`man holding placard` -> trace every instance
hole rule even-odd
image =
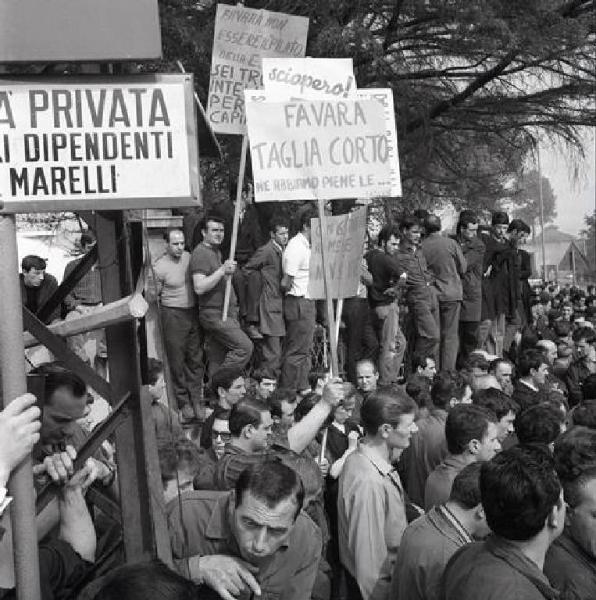
[[[222,311],[227,278],[232,276],[236,269],[236,262],[228,259],[222,264],[220,247],[224,237],[224,225],[222,217],[208,214],[200,224],[203,240],[193,251],[190,264],[194,290],[198,297],[199,311],[199,321],[209,340],[210,375],[221,369],[235,369],[241,371],[249,361],[253,348],[252,342],[242,330],[237,318],[238,312],[236,298],[232,288],[229,315],[226,321],[222,321]]]

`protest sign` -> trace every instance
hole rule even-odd
[[[261,61],[262,57],[302,57],[305,53],[308,24],[308,18],[263,10],[247,8],[241,5],[232,6],[219,4],[217,7],[207,112],[209,122],[215,132],[226,134],[244,134],[246,129],[243,92],[245,88],[257,88],[262,86]]]
[[[361,208],[353,212],[338,216],[327,216],[324,220],[324,235],[321,237],[321,219],[311,219],[311,255],[309,267],[309,277],[308,292],[310,297],[316,299],[326,298],[324,283],[324,271],[321,239],[325,240],[325,258],[328,265],[330,295],[332,299],[353,297],[357,294],[360,278],[360,273],[366,229],[366,208]]]
[[[285,94],[285,99],[296,98],[335,98],[340,99],[352,97],[356,91],[356,84],[353,69],[353,62],[351,58],[263,58],[263,86],[266,91],[275,94]]]
[[[0,196],[6,212],[52,211],[74,209],[113,209],[191,205],[199,203],[198,155],[192,75],[148,75],[135,77],[0,80]]]
[[[247,102],[246,107],[256,201],[274,201],[324,199],[338,199],[352,197],[398,196],[401,192],[399,177],[398,156],[390,141],[396,139],[395,131],[388,131],[385,112],[377,99],[361,100],[345,100],[336,101],[306,100],[269,102],[265,101]]]

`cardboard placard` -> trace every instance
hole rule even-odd
[[[399,196],[401,192],[395,128],[389,130],[386,111],[381,108],[378,99],[350,100],[310,100],[268,101],[268,94],[263,92],[248,92],[246,107],[256,201],[277,201],[352,198],[356,197]]]
[[[225,134],[243,134],[246,130],[246,120],[244,108],[244,90],[262,87],[261,62],[263,57],[302,57],[305,53],[309,18],[262,10],[247,8],[241,5],[228,5],[218,4],[216,16],[207,112],[208,121],[215,132]]]
[[[313,98],[346,99],[353,96],[356,91],[356,83],[353,70],[353,62],[351,58],[263,58],[262,64],[263,74],[263,86],[265,91],[275,94],[284,94],[287,99],[294,97],[299,98]]]
[[[144,76],[41,79],[0,79],[0,198],[4,212],[22,212],[82,209],[120,210],[130,208],[181,206],[199,204],[198,149],[192,75],[148,75]]]
[[[332,299],[353,297],[357,295],[360,279],[360,270],[362,261],[366,231],[367,213],[366,208],[361,208],[345,215],[325,217],[325,231],[326,257],[329,267],[329,281],[330,291]],[[320,219],[311,219],[311,256],[309,266],[309,277],[308,292],[310,297],[316,299],[326,298],[324,283],[324,274],[321,244]]]

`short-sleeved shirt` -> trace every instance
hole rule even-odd
[[[309,268],[311,251],[310,244],[306,237],[300,232],[290,239],[284,251],[282,260],[283,274],[293,277],[293,282],[288,294],[292,296],[309,298],[308,292]]]
[[[157,260],[154,266],[154,270],[160,290],[161,305],[165,307],[174,308],[190,308],[195,306],[195,297],[189,267],[191,255],[185,251],[178,260],[175,259],[168,254],[165,254]]]
[[[211,275],[222,266],[221,253],[218,249],[210,247],[201,242],[193,251],[190,262],[190,272],[193,277],[197,272],[206,276]],[[226,278],[222,277],[218,283],[210,290],[198,296],[199,309],[222,309],[224,301],[226,284]],[[233,286],[232,287],[230,302],[231,306],[236,304],[236,298]]]

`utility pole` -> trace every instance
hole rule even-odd
[[[547,280],[545,247],[544,226],[544,214],[543,191],[542,174],[539,142],[537,145],[537,160],[538,174],[539,182],[538,180],[539,200],[540,214],[541,238],[542,266],[543,280],[545,284]]]

